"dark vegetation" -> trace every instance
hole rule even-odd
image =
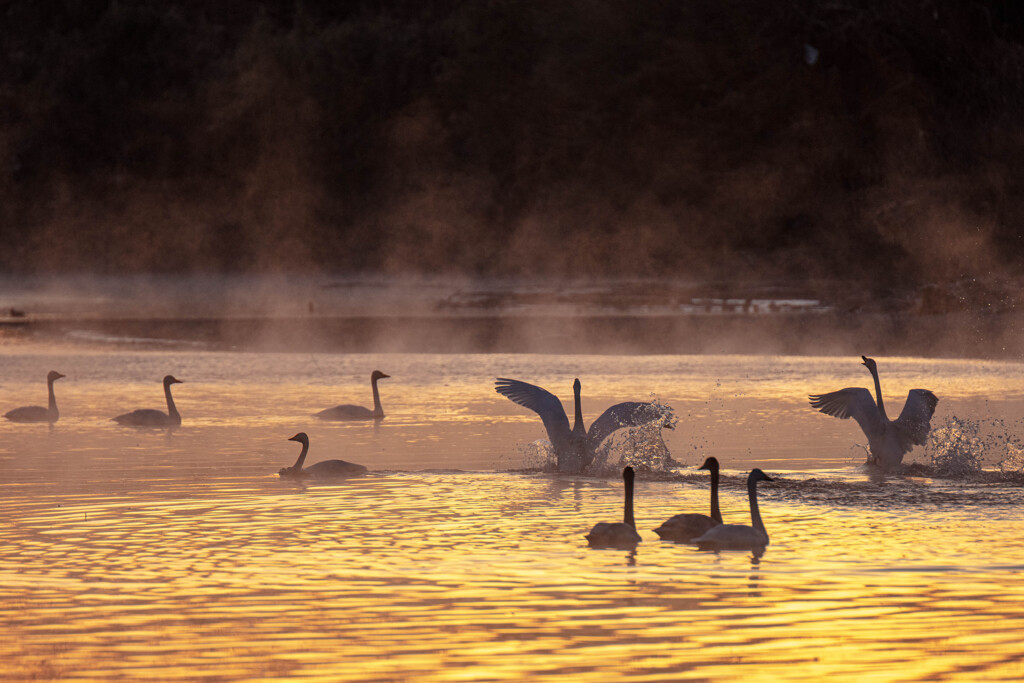
[[[1024,211],[1024,12],[1012,0],[788,0],[749,3],[732,0],[408,1],[134,0],[13,1],[0,5],[0,266],[8,272],[58,269],[158,271],[297,269],[644,275],[823,281],[854,278],[879,289],[1020,273]]]

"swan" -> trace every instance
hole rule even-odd
[[[651,403],[635,402],[626,402],[613,405],[591,424],[589,431],[585,430],[581,404],[581,382],[576,378],[573,385],[575,410],[574,426],[570,430],[567,416],[559,399],[543,388],[514,379],[496,378],[495,391],[516,403],[532,410],[540,416],[556,453],[558,470],[565,473],[580,473],[594,460],[596,449],[607,437],[620,428],[643,425],[662,416]]]
[[[661,539],[682,542],[688,542],[702,535],[712,528],[723,523],[718,500],[719,474],[719,463],[715,457],[709,457],[699,469],[709,470],[711,474],[711,489],[710,516],[696,513],[686,513],[674,515],[654,530]]]
[[[868,438],[870,454],[867,464],[880,466],[884,469],[892,469],[900,465],[905,454],[911,451],[914,445],[924,445],[930,430],[930,422],[939,399],[931,391],[923,389],[910,389],[900,417],[891,422],[885,413],[876,363],[874,359],[862,356],[863,363],[873,375],[877,404],[871,397],[869,390],[864,388],[846,388],[826,394],[809,396],[810,405],[822,413],[844,419],[853,417]]]
[[[163,384],[168,410],[168,414],[154,409],[141,409],[118,416],[112,419],[121,425],[155,427],[166,427],[179,426],[181,422],[181,417],[176,407],[171,394],[170,385],[176,383],[184,383],[168,374],[163,379]]]
[[[288,439],[302,444],[302,450],[294,466],[289,468],[282,468],[279,472],[279,476],[283,477],[299,478],[309,476],[320,479],[339,478],[357,476],[367,473],[367,468],[361,465],[337,459],[319,462],[307,468],[302,467],[309,449],[309,440],[306,433],[301,432]]]
[[[632,468],[627,466],[623,471],[623,476],[625,492],[624,513],[624,521],[613,523],[599,522],[585,535],[591,547],[603,547],[634,548],[642,539],[636,531],[633,508],[634,472]]]
[[[17,408],[7,412],[4,417],[12,422],[33,423],[47,422],[52,424],[58,420],[59,414],[56,403],[53,385],[54,381],[67,376],[56,371],[50,371],[47,376],[48,394],[49,399],[47,408],[40,406],[26,406]]]
[[[381,420],[385,417],[380,400],[377,381],[383,379],[391,377],[376,369],[370,376],[372,389],[374,410],[370,410],[361,406],[346,404],[340,405],[318,412],[314,416],[323,420],[339,421],[358,420]]]
[[[757,499],[756,485],[758,481],[774,481],[761,470],[756,468],[749,473],[747,480],[747,486],[751,512],[752,526],[736,524],[721,524],[713,527],[699,537],[692,539],[691,543],[698,545],[701,550],[709,549],[714,550],[726,549],[747,550],[763,550],[769,543],[769,538],[760,515]]]

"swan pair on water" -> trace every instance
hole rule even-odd
[[[663,539],[697,545],[702,550],[750,550],[762,553],[769,543],[769,538],[760,514],[757,500],[756,485],[759,481],[774,481],[761,470],[756,468],[748,474],[747,484],[751,515],[751,525],[723,523],[718,501],[719,462],[713,457],[707,459],[700,469],[711,470],[712,479],[711,516],[693,513],[676,515],[670,518],[654,531]],[[625,501],[623,522],[612,523],[600,522],[585,536],[592,547],[634,548],[642,540],[636,529],[633,506],[634,470],[627,466],[623,471]]]

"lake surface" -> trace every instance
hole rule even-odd
[[[807,406],[806,394],[871,384],[859,359],[749,356],[356,355],[137,350],[86,344],[46,345],[10,341],[0,344],[0,410],[46,402],[44,375],[53,368],[68,375],[55,385],[62,419],[54,426],[0,423],[0,672],[5,680],[566,680],[1019,680],[1024,678],[1024,494],[1018,438],[1024,438],[1024,365],[1011,362],[878,358],[889,414],[897,415],[909,388],[930,388],[941,398],[932,427],[962,424],[909,458],[929,466],[934,455],[981,461],[985,471],[947,477],[925,467],[881,478],[862,469],[864,438],[854,423],[820,415]],[[540,384],[571,404],[573,377],[581,378],[587,423],[613,402],[654,399],[673,409],[678,423],[662,435],[681,468],[637,474],[636,514],[642,541],[635,552],[589,549],[583,536],[595,522],[621,520],[623,488],[617,463],[606,476],[566,476],[544,471],[543,428],[537,416],[493,392],[498,375]],[[744,477],[757,466],[778,479],[760,486],[761,507],[772,543],[759,560],[747,552],[712,553],[658,540],[652,529],[674,513],[708,510],[707,477],[694,468],[713,454],[723,465],[723,512],[728,521],[749,523]],[[276,471],[295,462],[300,447],[287,439],[300,430],[311,436],[309,463],[336,457],[367,465],[371,474],[341,483],[301,485],[280,480]],[[169,373],[186,382],[173,388],[184,424],[173,432],[119,427],[110,417],[139,407],[164,408],[160,378]],[[386,419],[381,423],[324,423],[310,414],[340,403],[371,404],[368,376],[374,368],[393,376],[380,384]],[[631,441],[622,439],[612,454],[633,457]]]

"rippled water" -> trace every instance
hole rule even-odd
[[[815,414],[806,404],[806,394],[868,384],[868,372],[850,358],[389,355],[381,356],[109,351],[80,347],[42,349],[14,344],[0,347],[0,410],[45,400],[45,372],[56,368],[69,376],[56,384],[62,419],[53,427],[0,422],[0,668],[3,679],[322,680],[583,680],[745,679],[802,680],[1024,679],[1024,529],[1021,480],[997,472],[1011,436],[1024,435],[1024,366],[1015,363],[879,359],[883,388],[894,415],[910,387],[930,388],[940,397],[936,425],[955,416],[979,421],[982,473],[944,479],[923,468],[904,476],[872,477],[861,469],[863,440],[854,423]],[[664,437],[674,457],[690,469],[714,454],[724,466],[723,512],[729,521],[748,520],[743,474],[756,465],[779,478],[761,488],[762,512],[773,542],[759,561],[744,552],[711,553],[660,541],[650,530],[673,513],[707,509],[707,480],[702,472],[639,475],[635,510],[643,541],[635,552],[589,549],[582,535],[596,522],[621,519],[622,483],[619,478],[567,477],[541,472],[533,442],[545,436],[538,418],[493,392],[494,376],[521,377],[569,399],[573,377],[581,377],[587,421],[616,401],[655,398],[673,407],[680,423]],[[371,475],[337,484],[295,485],[275,476],[299,454],[289,437],[301,429],[311,435],[310,461],[338,457],[370,466]],[[185,423],[174,433],[118,427],[108,418],[136,407],[163,407],[159,380],[167,372],[185,380],[174,392]],[[320,423],[310,413],[341,402],[370,403],[367,375],[376,367],[393,376],[380,384],[387,419],[381,425]],[[930,463],[930,450],[917,449],[916,461]]]

